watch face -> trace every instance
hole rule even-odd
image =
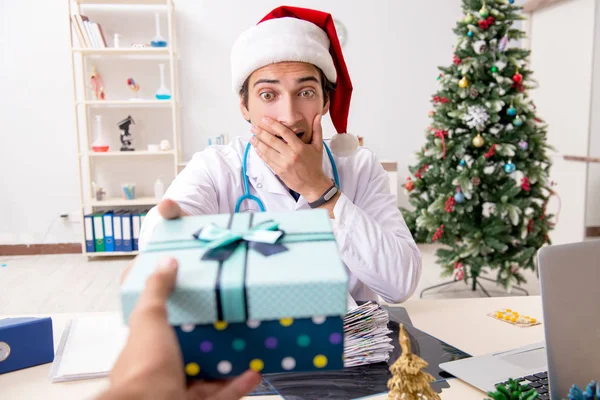
[[[337,193],[337,187],[332,187],[324,196],[324,200],[328,201],[329,200]]]

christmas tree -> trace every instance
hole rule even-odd
[[[553,192],[548,177],[551,163],[547,153],[550,148],[546,141],[547,126],[536,114],[536,108],[527,91],[536,86],[527,65],[529,50],[511,46],[511,42],[525,37],[525,33],[512,26],[515,21],[525,19],[513,0],[463,0],[464,18],[458,21],[454,31],[458,38],[451,66],[440,68],[439,89],[432,99],[433,109],[430,113],[431,125],[426,131],[426,145],[416,154],[418,163],[409,168],[412,177],[408,177],[405,186],[414,210],[402,210],[416,242],[443,244],[437,252],[438,263],[443,267],[443,275],[474,281],[487,269],[497,271],[497,282],[508,289],[513,285],[525,282],[522,269],[536,269],[535,258],[538,249],[549,241],[548,234],[553,226],[553,216],[546,213],[546,205]]]
[[[399,358],[394,362],[390,368],[392,376],[388,381],[388,400],[440,400],[439,396],[429,385],[436,380],[432,375],[422,370],[427,367],[428,363],[413,353],[411,349],[410,340],[402,323],[400,324],[399,337],[399,341],[402,352]]]

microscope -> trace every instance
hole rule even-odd
[[[119,129],[123,131],[120,138],[122,145],[120,151],[133,151],[135,150],[132,145],[132,136],[129,131],[130,125],[135,123],[132,117],[128,115],[128,117],[118,123]]]

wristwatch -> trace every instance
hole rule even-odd
[[[334,197],[339,190],[337,186],[334,184],[323,193],[323,195],[313,202],[309,203],[308,203],[311,208],[316,208],[326,203]]]

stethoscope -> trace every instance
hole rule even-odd
[[[250,194],[249,185],[249,180],[247,174],[247,159],[251,145],[249,142],[245,149],[242,166],[242,173],[244,188],[244,193],[237,201],[235,209],[235,213],[238,213],[241,205],[244,200],[251,200],[257,203],[261,212],[265,212],[265,208],[263,203],[259,198],[255,196]],[[338,172],[335,161],[331,152],[329,148],[325,142],[323,142],[326,151],[331,164],[332,169],[334,177],[335,184],[340,188]]]

